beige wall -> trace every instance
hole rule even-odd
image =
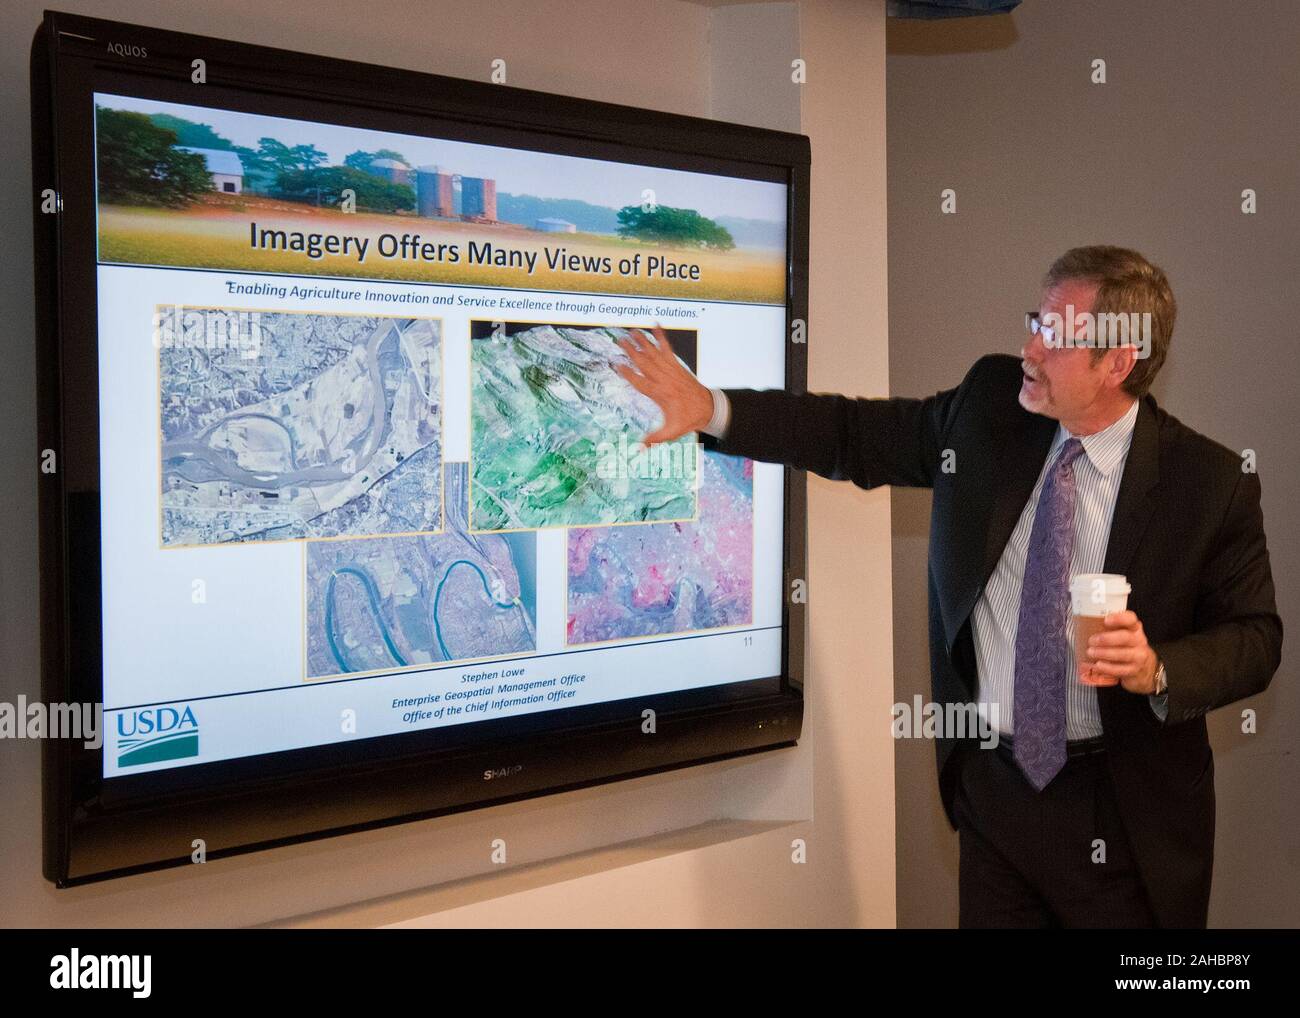
[[[810,713],[804,743],[796,749],[430,821],[59,892],[39,877],[39,752],[31,742],[0,742],[0,925],[242,925],[254,923],[464,925],[891,925],[894,919],[892,744],[860,719],[886,718],[892,701],[887,497],[814,480],[811,493],[811,552]],[[90,4],[67,0],[66,10],[482,80],[494,58],[506,59],[510,84],[695,115],[710,115],[787,128],[796,109],[815,150],[811,385],[879,394],[886,388],[884,215],[884,24],[882,0],[726,8],[664,0],[512,0],[488,4],[391,0],[360,9],[345,0],[279,5],[233,0],[219,8],[128,0]],[[37,436],[34,423],[27,78],[28,45],[44,4],[24,0],[5,5],[0,43],[0,126],[11,143],[0,169],[0,208],[8,241],[0,251],[0,319],[9,325],[0,395],[9,417],[0,438],[3,525],[0,529],[0,700],[37,695],[35,508]],[[791,101],[788,62],[796,52],[809,62],[808,82]],[[489,843],[499,836],[508,841],[509,867],[486,875]],[[790,863],[792,839],[807,840],[808,864]]]
[[[1095,0],[1086,4],[1026,0],[1012,15],[945,23],[889,22],[889,131],[890,384],[895,395],[925,395],[956,384],[974,359],[988,351],[1019,352],[1024,310],[1037,306],[1039,280],[1053,257],[1074,245],[1110,243],[1137,248],[1166,270],[1180,308],[1173,344],[1153,393],[1167,411],[1228,447],[1257,452],[1267,535],[1286,638],[1281,669],[1265,694],[1209,714],[1218,809],[1210,926],[1296,926],[1300,921],[1296,795],[1300,774],[1293,733],[1300,714],[1296,653],[1300,514],[1300,440],[1291,417],[1300,358],[1292,324],[1300,214],[1300,95],[1295,74],[1300,5],[1269,0]],[[938,805],[933,746],[902,741],[897,752],[899,926],[956,925],[957,843]],[[929,492],[893,491],[896,690],[900,702],[929,691],[925,598]],[[1242,734],[1240,710],[1258,710],[1258,735]],[[957,191],[957,214],[940,215],[940,191]],[[1256,189],[1259,212],[1241,214],[1242,189]],[[1092,60],[1106,60],[1107,84],[1090,82]]]

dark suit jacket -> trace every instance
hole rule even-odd
[[[1206,924],[1213,855],[1215,811],[1212,758],[1204,716],[1207,711],[1265,690],[1279,664],[1283,628],[1276,611],[1256,473],[1243,471],[1242,457],[1183,425],[1147,396],[1141,402],[1113,516],[1103,571],[1126,574],[1133,589],[1129,601],[1168,672],[1168,717],[1162,724],[1145,697],[1116,686],[1097,690],[1107,755],[1122,817],[1159,923],[1167,927],[1202,927]],[[703,435],[705,448],[788,465],[867,488],[896,484],[934,489],[928,562],[932,697],[935,703],[972,703],[979,694],[970,615],[1036,483],[1059,422],[1026,411],[1017,404],[1021,375],[1018,358],[993,354],[978,360],[958,387],[923,399],[856,399],[840,395],[727,388],[732,414],[724,442]],[[951,825],[960,739],[937,741],[940,792]],[[953,451],[952,471],[943,470],[943,451]]]

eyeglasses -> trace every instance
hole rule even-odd
[[[1044,344],[1049,349],[1059,345],[1060,337],[1056,329],[1041,322],[1039,316],[1039,311],[1026,311],[1025,320],[1025,326],[1032,335],[1042,335]]]

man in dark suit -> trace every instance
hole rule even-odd
[[[1213,762],[1204,713],[1266,689],[1279,664],[1281,640],[1254,464],[1187,427],[1158,406],[1148,390],[1168,351],[1177,308],[1164,273],[1131,249],[1098,246],[1072,249],[1050,267],[1019,359],[1004,354],[981,357],[957,387],[926,398],[861,399],[832,394],[704,388],[672,354],[665,341],[640,334],[622,345],[631,363],[619,367],[624,379],[657,402],[665,419],[647,445],[698,430],[707,449],[791,466],[868,488],[889,484],[933,488],[928,584],[933,701],[939,705],[974,705],[998,734],[996,749],[985,749],[968,733],[945,731],[936,739],[940,790],[948,820],[960,835],[960,926],[1205,927],[1207,918],[1215,826]],[[1114,685],[1082,685],[1072,646],[1069,577],[1101,572],[1125,575],[1131,587],[1127,610],[1106,615],[1105,631],[1088,644],[1089,672]],[[1120,335],[1118,313],[1150,326],[1144,337]]]

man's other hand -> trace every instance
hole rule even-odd
[[[662,326],[651,329],[653,338],[640,329],[629,330],[629,338],[617,341],[632,364],[614,364],[615,370],[636,389],[652,399],[659,407],[663,417],[662,426],[643,437],[642,442],[647,447],[660,442],[669,442],[687,433],[698,431],[708,424],[713,415],[713,396],[678,359],[672,350]]]
[[[1103,620],[1106,631],[1090,637],[1087,654],[1095,661],[1095,670],[1101,674],[1117,678],[1126,691],[1139,694],[1153,694],[1155,690],[1155,677],[1158,666],[1157,656],[1147,641],[1142,624],[1134,612],[1126,611],[1108,613]]]

